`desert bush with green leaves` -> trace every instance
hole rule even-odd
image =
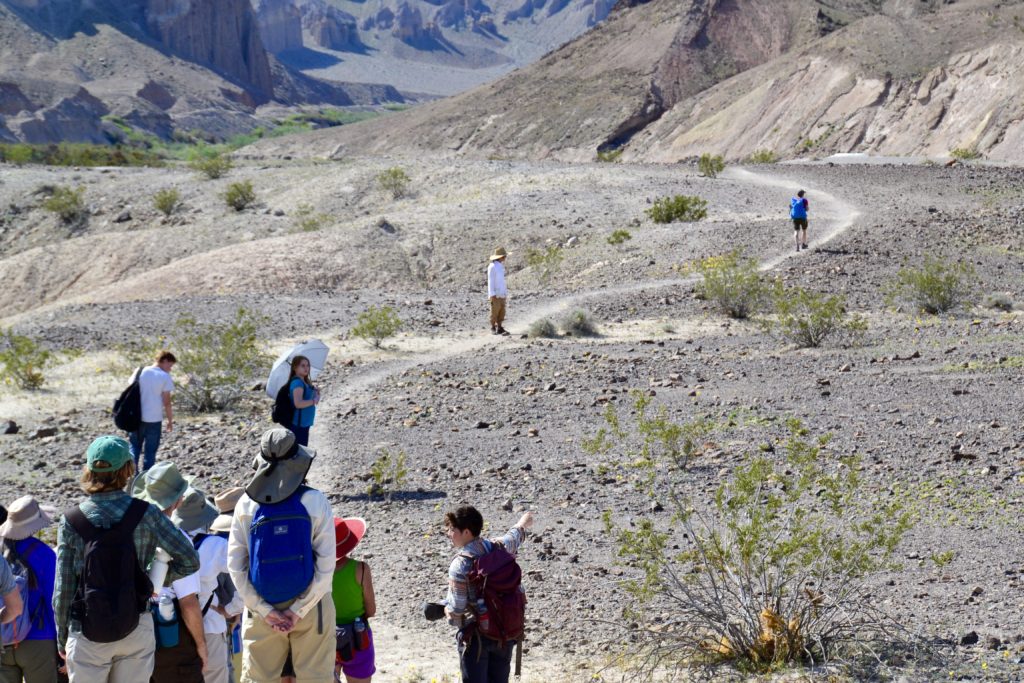
[[[606,239],[607,243],[613,246],[618,246],[632,239],[632,235],[628,230],[622,229],[617,229]]]
[[[527,249],[525,256],[526,263],[537,275],[538,280],[543,284],[547,284],[560,266],[564,258],[563,249],[557,245],[550,245],[542,249],[532,247]]]
[[[368,496],[383,496],[387,502],[391,501],[393,493],[403,485],[407,478],[408,472],[407,457],[405,451],[399,451],[396,455],[384,448],[371,465],[370,476],[371,482],[367,492]]]
[[[381,188],[395,199],[399,199],[403,197],[407,194],[411,179],[401,167],[391,167],[380,172],[377,176],[377,181]]]
[[[297,207],[296,212],[295,229],[301,232],[312,232],[317,231],[324,227],[330,220],[330,216],[324,213],[316,211],[312,205],[303,203]]]
[[[714,155],[707,153],[703,153],[698,160],[698,169],[701,174],[708,178],[714,178],[725,169],[725,163],[723,157],[719,155]]]
[[[226,175],[234,167],[231,158],[220,152],[201,147],[190,152],[189,167],[196,171],[202,176],[210,180],[218,179]]]
[[[563,333],[569,336],[582,337],[597,336],[599,332],[596,322],[590,313],[581,309],[577,309],[568,313],[563,319],[561,325]]]
[[[65,186],[56,186],[44,201],[42,206],[46,210],[57,215],[62,222],[69,225],[82,221],[87,214],[84,198],[85,188],[81,186],[77,188],[73,188]]]
[[[166,216],[172,215],[180,205],[180,194],[176,189],[172,188],[157,191],[153,196],[153,205],[158,211]]]
[[[950,263],[934,256],[926,256],[922,265],[917,268],[907,266],[900,269],[894,282],[888,286],[886,299],[889,304],[899,307],[908,306],[914,310],[934,315],[972,304],[977,282],[976,272],[971,264],[963,262]]]
[[[797,287],[781,290],[774,296],[775,321],[765,322],[768,329],[781,338],[801,348],[815,348],[821,346],[827,339],[854,340],[863,335],[867,328],[867,321],[862,316],[848,315],[843,295],[825,295]]]
[[[982,154],[972,147],[959,147],[952,149],[949,153],[951,158],[961,161],[966,161],[975,160],[981,158]]]
[[[41,388],[45,382],[44,370],[51,364],[52,354],[48,351],[40,348],[39,344],[31,337],[17,334],[12,329],[8,329],[0,335],[0,376],[4,383],[23,390],[35,390]]]
[[[379,307],[371,306],[357,316],[357,324],[350,330],[350,334],[365,341],[375,348],[380,348],[383,342],[397,333],[401,328],[401,321],[393,308],[388,306]]]
[[[623,153],[623,149],[609,149],[607,150],[599,150],[597,153],[597,161],[605,163],[615,163],[619,161]]]
[[[754,164],[775,164],[778,160],[778,156],[774,151],[767,149],[760,149],[753,152],[748,159],[748,162]]]
[[[718,310],[735,319],[745,319],[767,307],[778,292],[780,285],[777,281],[766,278],[759,270],[755,259],[745,257],[737,250],[724,255],[705,258],[696,264],[695,269],[703,278],[695,287],[698,297],[712,303]]]
[[[707,201],[696,196],[675,195],[677,196],[659,198],[654,203],[645,213],[655,223],[664,224],[676,222],[694,222],[702,220],[707,217]]]
[[[245,181],[231,183],[225,192],[224,197],[225,202],[228,206],[236,211],[241,211],[255,203],[257,198],[251,182],[247,180]]]
[[[558,336],[557,328],[553,321],[549,318],[542,318],[530,323],[527,334],[529,338],[554,338]]]

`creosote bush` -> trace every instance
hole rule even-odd
[[[761,149],[753,152],[748,159],[748,163],[759,164],[775,164],[778,160],[778,156],[774,151],[767,149]]]
[[[166,216],[170,216],[176,211],[180,204],[180,195],[178,191],[172,188],[157,191],[153,196],[153,203],[155,208],[160,212]]]
[[[972,147],[959,147],[951,150],[948,154],[953,158],[962,161],[966,161],[975,160],[981,158],[982,154]]]
[[[220,178],[227,174],[233,167],[233,163],[229,157],[221,153],[202,149],[194,151],[189,161],[189,166],[206,178],[211,180]]]
[[[708,153],[703,153],[698,160],[698,169],[701,174],[708,178],[714,178],[725,169],[725,163],[723,157],[719,155],[712,155]]]
[[[371,497],[382,495],[389,503],[395,490],[403,485],[408,475],[407,458],[406,454],[403,450],[393,456],[388,449],[383,449],[371,465],[371,483],[366,493]]]
[[[329,222],[330,216],[326,214],[316,212],[312,205],[303,203],[298,206],[296,210],[296,217],[295,226],[298,231],[305,232],[313,232],[319,230]]]
[[[618,162],[623,153],[623,149],[609,149],[607,150],[599,150],[597,153],[597,162],[614,163]]]
[[[707,201],[695,196],[676,195],[676,196],[657,199],[651,207],[644,212],[653,222],[661,224],[679,222],[696,222],[707,217]]]
[[[559,267],[564,257],[563,250],[559,245],[550,245],[543,249],[537,248],[528,248],[525,255],[525,259],[528,266],[536,272],[539,281],[543,284],[547,284]]]
[[[384,191],[389,192],[394,199],[400,199],[406,195],[411,179],[401,167],[392,167],[380,172],[377,176],[378,183]]]
[[[237,211],[241,211],[256,202],[256,196],[251,181],[243,181],[241,182],[231,183],[224,194],[224,198],[227,205]]]
[[[64,186],[56,186],[52,191],[50,195],[43,203],[43,208],[57,215],[64,224],[73,224],[79,222],[85,217],[87,212],[84,200],[85,187],[72,188]]]
[[[0,378],[7,384],[25,390],[33,390],[41,388],[45,382],[44,371],[51,361],[53,355],[48,351],[39,348],[38,343],[30,337],[14,333],[13,329],[7,329],[0,337]]]
[[[630,232],[624,229],[616,229],[606,240],[608,244],[615,246],[620,245],[632,239],[632,236]]]
[[[529,338],[554,338],[558,336],[558,332],[555,324],[548,318],[541,318],[531,323],[527,333]]]
[[[781,338],[802,348],[817,348],[829,337],[844,337],[850,339],[861,336],[867,330],[867,321],[859,316],[848,316],[845,306],[845,299],[840,295],[826,296],[797,287],[779,291],[775,297],[776,321],[766,323],[767,327]]]
[[[722,312],[735,319],[745,319],[754,313],[767,307],[775,293],[779,291],[779,283],[766,278],[759,272],[757,260],[744,257],[737,250],[724,255],[705,258],[696,265],[695,269],[703,278],[695,288],[699,297],[711,303]]]
[[[357,316],[357,323],[350,331],[351,335],[365,340],[375,348],[380,348],[384,340],[395,335],[401,327],[401,321],[394,309],[388,306],[379,307],[371,306]]]
[[[589,312],[579,309],[577,309],[566,315],[562,322],[562,329],[564,334],[577,337],[594,336],[598,335],[598,329],[596,324]]]
[[[923,265],[919,268],[905,267],[900,269],[895,282],[889,285],[887,299],[890,304],[898,306],[907,305],[918,311],[934,315],[952,310],[960,306],[971,303],[976,283],[976,276],[973,266],[965,262],[949,263],[933,256],[926,256]]]

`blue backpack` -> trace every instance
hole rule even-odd
[[[804,198],[794,197],[791,200],[791,219],[803,219],[807,218],[807,211],[804,202]]]
[[[249,547],[250,553],[249,580],[262,598],[279,609],[286,607],[308,588],[314,577],[314,556],[312,544],[312,523],[307,510],[301,503],[301,496],[309,488],[301,485],[292,495],[279,503],[259,505],[250,525]]]
[[[15,579],[16,587],[20,594],[23,605],[22,612],[12,621],[0,626],[0,639],[4,647],[18,644],[24,640],[36,624],[41,628],[41,619],[42,595],[36,605],[30,605],[29,585],[29,575],[28,558],[38,546],[33,545],[10,566]],[[0,606],[3,606],[3,599],[0,595]]]

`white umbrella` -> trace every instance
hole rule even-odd
[[[272,398],[276,399],[278,391],[288,382],[290,375],[290,362],[296,356],[303,356],[309,359],[310,365],[310,380],[314,379],[324,367],[329,350],[327,346],[319,340],[313,339],[299,343],[277,358],[274,363],[266,384],[266,392]]]

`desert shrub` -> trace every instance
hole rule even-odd
[[[241,211],[256,202],[256,195],[250,180],[241,182],[231,183],[225,192],[224,198],[227,205],[237,211]]]
[[[86,216],[86,208],[84,200],[85,187],[72,188],[64,186],[56,186],[52,191],[50,195],[43,203],[43,208],[55,214],[66,224],[70,224],[78,222]]]
[[[904,267],[899,270],[896,280],[888,286],[887,300],[891,305],[910,305],[913,309],[933,315],[952,310],[971,301],[973,295],[976,278],[973,266],[964,262],[950,263],[928,255],[920,268]]]
[[[406,454],[403,450],[394,456],[385,448],[380,453],[371,465],[371,482],[367,492],[368,496],[383,495],[386,501],[390,502],[394,491],[403,485],[408,475],[407,458]]]
[[[180,203],[180,195],[178,191],[172,188],[157,191],[153,196],[153,203],[155,208],[166,216],[172,215],[176,210]]]
[[[233,167],[233,162],[229,157],[219,152],[208,150],[205,148],[199,148],[198,150],[194,150],[190,156],[189,167],[196,171],[206,178],[211,180],[220,178],[226,175]]]
[[[538,280],[543,284],[547,284],[559,267],[564,257],[563,251],[561,247],[556,245],[551,245],[543,249],[537,248],[528,248],[525,257],[527,265],[537,273]]]
[[[561,324],[563,332],[567,335],[580,337],[585,336],[596,336],[598,332],[596,323],[588,312],[580,309],[571,312],[564,317]]]
[[[46,382],[43,372],[50,363],[52,356],[50,352],[39,348],[38,343],[30,337],[16,334],[11,328],[0,334],[0,376],[6,384],[25,390],[39,389]]]
[[[781,338],[795,344],[801,348],[817,348],[829,337],[855,337],[863,334],[867,327],[866,320],[859,316],[848,316],[845,306],[845,300],[841,295],[827,296],[797,287],[777,292],[774,305],[777,318],[769,327]]]
[[[606,240],[608,244],[615,246],[620,245],[633,238],[630,232],[624,229],[616,229]]]
[[[156,153],[151,150],[134,146],[81,143],[36,144],[15,143],[13,144],[0,144],[0,159],[17,164],[34,163],[61,166],[149,166],[158,167],[164,165],[163,159]]]
[[[377,176],[378,183],[383,190],[391,194],[394,199],[399,199],[406,195],[411,179],[401,167],[392,167],[380,172]]]
[[[691,495],[685,485],[688,475],[678,455],[682,448],[651,447],[629,466],[637,471],[636,484],[669,508],[662,522],[650,517],[633,518],[628,527],[617,527],[610,510],[605,513],[606,530],[617,540],[619,558],[639,572],[622,584],[637,603],[626,617],[640,625],[630,632],[633,671],[648,677],[662,666],[701,671],[717,681],[720,667],[733,667],[749,675],[769,673],[787,665],[876,658],[879,644],[900,642],[898,626],[876,608],[877,598],[865,586],[866,576],[892,567],[892,553],[914,520],[899,497],[878,498],[863,490],[855,458],[826,458],[827,436],[811,440],[797,420],[789,421],[790,435],[773,454],[747,454],[709,497]],[[686,433],[689,425],[665,421],[658,429]],[[682,627],[665,628],[665,621]],[[629,433],[620,423],[617,431]]]
[[[748,163],[759,164],[775,164],[778,160],[778,156],[774,151],[767,149],[761,149],[753,152],[748,159]]]
[[[972,147],[964,147],[962,148],[955,148],[949,152],[950,157],[963,161],[975,160],[982,157],[981,153]]]
[[[653,206],[644,212],[656,223],[662,224],[676,222],[694,222],[704,219],[707,215],[707,201],[695,196],[675,195],[677,196],[660,198],[654,202]]]
[[[29,145],[23,144],[0,145],[0,154],[5,162],[20,166],[32,161],[33,157],[32,149]]]
[[[701,174],[708,178],[714,178],[725,169],[725,163],[723,157],[719,155],[712,155],[708,153],[703,153],[698,160],[698,169]]]
[[[178,361],[176,369],[184,378],[175,391],[175,398],[187,410],[194,412],[207,412],[231,407],[245,394],[260,371],[269,361],[262,348],[257,335],[259,326],[267,319],[241,307],[232,319],[219,322],[201,323],[189,315],[179,318],[166,342],[166,348],[173,348]]]
[[[623,151],[622,149],[610,149],[606,150],[599,150],[597,153],[597,162],[614,163],[618,161],[622,155]]]
[[[528,330],[528,337],[533,338],[553,338],[558,336],[557,328],[553,322],[548,318],[541,318],[531,323]]]
[[[696,264],[696,270],[702,277],[696,288],[699,297],[712,303],[718,309],[730,317],[738,319],[746,319],[752,314],[766,307],[779,286],[777,282],[767,279],[759,272],[757,260],[744,257],[737,250],[725,255],[709,257]]]
[[[401,321],[394,309],[388,306],[379,307],[371,306],[357,316],[357,323],[350,331],[350,335],[363,339],[376,348],[380,348],[384,340],[395,335],[401,327]]]
[[[303,203],[298,206],[296,210],[296,219],[295,224],[296,230],[303,232],[313,232],[321,229],[330,219],[329,215],[322,213],[317,213],[312,205]]]
[[[987,308],[1007,312],[1013,311],[1014,303],[1011,297],[1004,293],[993,293],[985,296],[983,300],[983,305]]]

